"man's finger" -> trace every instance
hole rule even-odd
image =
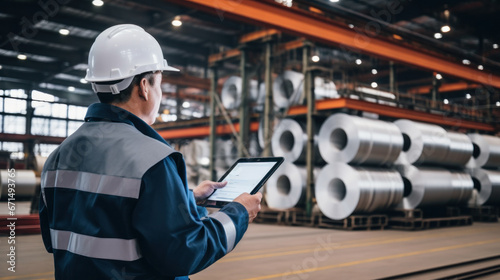
[[[224,181],[222,182],[215,182],[211,185],[216,189],[218,189],[223,187],[226,186],[227,182],[228,181]]]

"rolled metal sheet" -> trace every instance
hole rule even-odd
[[[378,120],[363,118],[339,113],[331,116],[322,124],[318,136],[318,145],[322,158],[328,163],[339,162],[358,164],[388,165],[395,162],[401,152],[403,145],[403,137],[399,129],[395,124]]]
[[[471,177],[464,173],[460,172],[452,172],[444,168],[415,166],[411,165],[397,166],[397,169],[403,178],[405,190],[402,202],[399,206],[405,209],[412,209],[424,207],[462,204],[467,202],[472,194],[473,184]]]
[[[266,144],[264,140],[264,118],[262,117],[259,122],[259,126],[257,134],[258,134],[258,143],[261,148],[263,150]],[[272,130],[274,132],[280,121],[278,118],[274,118],[272,124],[271,123],[272,128],[271,132]],[[269,145],[271,145],[270,141],[268,144]]]
[[[423,164],[446,164],[446,158],[450,144],[450,140],[447,136],[447,132],[441,127],[436,125],[421,123],[403,119],[394,122],[400,129],[404,139],[402,156],[406,157],[409,163],[418,165]]]
[[[273,85],[273,100],[275,105],[280,108],[286,108],[290,106],[298,104],[302,97],[304,75],[302,73],[286,70],[274,80]]]
[[[267,181],[265,198],[269,207],[282,210],[300,206],[304,203],[307,175],[306,168],[297,166],[289,162],[285,161]]]
[[[39,156],[41,155],[36,155],[34,161],[34,171],[40,173],[42,172],[44,166],[47,159],[47,157]]]
[[[473,155],[476,167],[500,167],[500,138],[495,136],[476,134],[469,134],[468,136],[471,140],[473,144]]]
[[[206,167],[210,164],[209,153],[209,145],[208,141],[204,140],[194,139],[186,145],[181,148],[181,151],[184,156],[185,161],[187,165],[194,166],[201,166]]]
[[[446,165],[455,166],[464,166],[468,163],[472,156],[473,150],[473,145],[471,140],[466,134],[448,131],[447,136],[450,140],[449,149],[446,158]]]
[[[15,188],[10,188],[15,191],[15,199],[27,199],[31,198],[35,195],[35,191],[37,182],[35,172],[30,170],[21,170],[17,169],[12,172],[8,172],[8,170],[0,170],[0,200],[7,200],[9,192],[9,184],[14,184]],[[9,174],[14,174],[14,178],[13,176]],[[9,178],[11,180],[9,183]]]
[[[478,168],[471,170],[471,174],[474,185],[474,189],[477,190],[477,195],[475,199],[474,205],[495,205],[500,206],[500,171],[494,170],[489,170]]]
[[[397,171],[385,169],[356,167],[337,162],[328,164],[322,168],[317,177],[315,183],[315,196],[319,207],[322,213],[330,219],[339,220],[343,219],[355,213],[368,213],[380,210],[390,209],[400,203],[403,196],[404,187],[402,178]]]
[[[241,102],[242,92],[242,81],[241,77],[235,76],[231,76],[224,82],[223,87],[221,93],[221,98],[223,105],[226,109],[236,109],[240,106]],[[256,101],[258,97],[258,82],[255,80],[249,80],[249,101]]]
[[[285,160],[296,163],[304,163],[306,159],[307,135],[305,125],[305,123],[291,119],[282,119],[274,131],[271,141],[272,149],[274,156],[281,156],[285,158]],[[313,128],[315,137],[314,138],[314,159],[318,162],[322,162],[317,143],[317,127],[316,124]]]
[[[340,97],[337,91],[335,84],[331,81],[325,80],[324,78],[320,77],[315,77],[314,81],[315,85],[315,91],[314,91],[316,100],[317,99],[338,98]]]

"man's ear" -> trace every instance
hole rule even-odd
[[[147,87],[147,84],[148,82],[146,78],[142,78],[139,85],[138,92],[139,97],[145,100],[146,101],[148,101],[149,97],[149,87]]]

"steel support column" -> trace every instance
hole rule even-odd
[[[435,74],[434,76],[433,74],[432,87],[431,91],[432,95],[432,108],[435,108],[437,105],[437,99],[439,85],[438,87],[438,81]]]
[[[265,80],[264,78],[265,86],[265,93],[264,116],[264,139],[263,156],[267,157],[271,155],[271,149],[270,140],[272,136],[272,132],[273,114],[273,103],[272,80],[272,42],[268,41],[265,46]]]
[[[313,206],[314,188],[314,172],[313,174],[314,166],[314,155],[313,151],[314,147],[314,127],[313,116],[315,109],[315,105],[313,76],[313,72],[309,68],[309,62],[311,55],[311,47],[309,44],[305,44],[303,48],[303,71],[304,77],[303,88],[307,103],[307,151],[306,166],[307,170],[306,193],[306,214],[311,215]]]
[[[250,120],[249,111],[249,99],[248,76],[248,72],[246,68],[247,55],[247,51],[243,48],[241,49],[240,72],[242,84],[242,92],[240,108],[239,114],[240,132],[239,130],[240,140],[238,146],[238,153],[239,157],[244,157],[246,148],[248,143],[249,133],[249,124]]]
[[[210,151],[209,153],[210,163],[209,167],[210,177],[213,182],[217,180],[215,169],[215,155],[216,147],[215,143],[216,139],[216,109],[216,102],[215,98],[217,87],[218,78],[217,71],[217,67],[212,67],[211,79],[210,96],[210,116],[209,121],[210,125],[209,142]]]
[[[390,61],[389,66],[389,78],[390,92],[396,95],[396,100],[400,101],[399,100],[399,94],[396,86],[395,71],[395,66],[393,61]]]

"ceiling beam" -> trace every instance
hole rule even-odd
[[[421,68],[489,86],[500,88],[500,76],[478,70],[456,63],[452,62],[447,59],[427,54],[422,50],[412,49],[408,46],[404,46],[400,44],[376,37],[371,37],[358,31],[336,25],[332,20],[294,8],[288,8],[276,3],[255,1],[233,1],[225,0],[222,4],[218,1],[194,0],[164,0],[178,4],[200,9],[210,13],[223,13],[228,17],[282,30],[297,36],[303,36],[312,40],[361,52]]]

